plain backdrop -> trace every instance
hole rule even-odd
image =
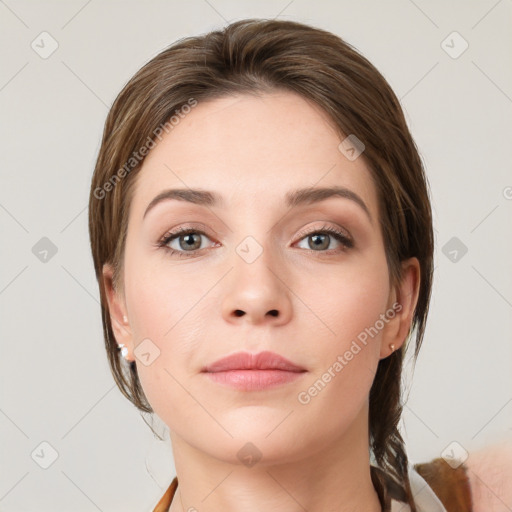
[[[512,94],[512,4],[510,0],[454,1],[243,1],[228,0],[152,1],[31,1],[1,0],[0,9],[1,68],[0,75],[1,142],[0,222],[2,229],[0,277],[1,337],[0,378],[0,511],[150,511],[175,474],[169,445],[156,439],[136,409],[121,395],[111,378],[103,345],[98,288],[94,275],[87,228],[87,207],[90,181],[107,110],[124,84],[142,65],[176,39],[206,32],[245,17],[292,19],[311,24],[339,34],[372,61],[391,84],[401,102],[426,167],[431,186],[436,234],[435,277],[431,309],[423,347],[412,379],[410,370],[405,375],[408,397],[401,426],[412,463],[440,457],[446,449],[473,450],[512,433],[512,271],[512,174],[511,170]]]

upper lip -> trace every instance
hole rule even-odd
[[[264,351],[256,354],[252,354],[247,352],[238,352],[222,358],[203,368],[201,372],[207,372],[212,373],[233,370],[262,370],[273,369],[296,372],[302,372],[306,370],[276,353],[268,351]]]

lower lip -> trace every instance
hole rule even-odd
[[[224,385],[240,390],[247,391],[254,391],[267,389],[288,383],[297,379],[307,372],[296,372],[280,370],[229,370],[231,371],[210,372],[206,372],[209,378],[218,383]]]

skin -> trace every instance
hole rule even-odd
[[[503,438],[490,445],[482,447],[470,453],[466,463],[474,512],[486,511],[499,512],[506,512],[512,510],[512,487],[510,483],[512,479],[512,434],[506,434]]]
[[[376,189],[363,157],[350,162],[337,148],[342,140],[326,115],[315,105],[292,92],[277,92],[260,96],[238,95],[200,103],[149,153],[140,172],[130,210],[123,278],[124,293],[113,291],[111,266],[104,265],[104,280],[116,340],[128,348],[127,360],[136,360],[142,387],[154,411],[169,427],[179,485],[170,510],[233,511],[279,510],[284,511],[375,511],[382,510],[370,477],[368,438],[368,397],[379,360],[390,355],[390,343],[398,350],[408,333],[419,290],[419,265],[416,257],[403,262],[403,281],[391,288],[379,221]],[[308,370],[296,380],[265,391],[241,391],[222,386],[200,373],[203,366],[239,350],[256,353],[267,349],[278,353]],[[397,300],[403,307],[308,404],[301,404],[296,397],[318,380],[364,329],[372,326]],[[336,197],[291,209],[284,204],[285,193],[296,188],[346,186],[364,200],[372,220],[354,200]],[[224,197],[225,205],[208,207],[177,200],[160,202],[143,220],[144,211],[153,198],[167,188],[189,188],[215,191]],[[197,228],[202,243],[191,257],[172,256],[156,243],[171,229],[180,226]],[[351,236],[355,246],[347,249],[332,236],[316,251],[311,237],[326,225],[340,229]],[[250,264],[235,251],[246,236],[252,236],[262,248],[262,254]],[[137,346],[148,337],[161,354],[147,367],[136,356]],[[242,463],[236,453],[250,441],[263,456],[252,468]],[[186,241],[176,238],[167,245],[186,253]]]

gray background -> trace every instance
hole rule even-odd
[[[155,438],[135,408],[119,393],[109,372],[103,346],[98,292],[88,243],[87,208],[90,180],[108,107],[127,80],[143,64],[179,37],[201,33],[244,17],[277,17],[305,22],[333,31],[354,45],[380,69],[401,100],[412,131],[426,166],[432,189],[437,245],[433,300],[424,344],[412,381],[410,371],[405,375],[409,396],[401,426],[413,463],[441,456],[454,440],[455,451],[474,450],[512,433],[512,271],[512,175],[511,171],[512,91],[512,4],[510,0],[460,1],[276,1],[86,1],[50,2],[0,0],[2,62],[0,74],[1,158],[0,220],[2,231],[0,276],[1,336],[0,379],[0,511],[150,511],[175,474],[169,446]]]

